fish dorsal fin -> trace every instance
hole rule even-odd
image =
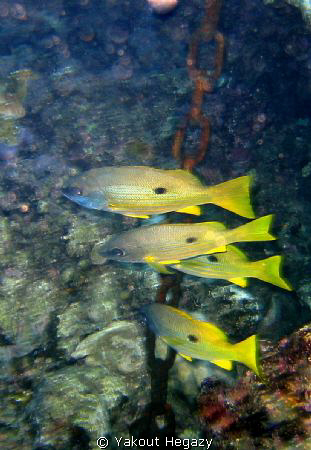
[[[226,252],[227,250],[226,246],[219,246],[221,247],[214,248],[205,253],[206,254],[221,253]]]
[[[190,183],[198,187],[204,187],[198,178],[190,172],[186,170],[180,169],[175,169],[167,171],[168,176],[172,176],[180,180],[184,180],[188,183]]]
[[[208,322],[204,322],[196,320],[196,321],[200,327],[204,328],[204,332],[208,333],[208,339],[215,341],[227,341],[227,337],[226,334],[215,325]]]
[[[192,320],[193,320],[193,317],[186,312],[182,310],[176,308],[172,308],[175,310],[176,314],[177,314],[182,317]]]
[[[218,231],[222,231],[227,229],[225,225],[219,222],[204,222],[204,225],[207,225],[210,229]]]
[[[231,278],[227,281],[231,281],[230,282],[235,284],[243,288],[247,287],[248,282],[246,278],[238,277],[236,278]]]
[[[201,215],[201,208],[198,206],[190,206],[180,209],[176,210],[176,212],[181,213],[196,215],[198,216]]]
[[[153,262],[149,262],[148,264],[151,268],[160,273],[165,274],[173,274],[174,272],[167,269],[166,266],[160,263]]]
[[[188,361],[192,361],[192,357],[189,356],[181,353],[179,353],[179,355]]]
[[[245,253],[237,247],[233,245],[228,245],[227,248],[228,255],[230,253],[236,257],[236,259],[238,259],[242,261],[248,261],[248,259]]]
[[[232,362],[229,360],[211,360],[210,362],[224,369],[228,370],[232,370]]]
[[[121,213],[125,216],[135,218],[147,219],[151,217],[148,215],[131,214],[125,213],[127,214],[123,213]]]

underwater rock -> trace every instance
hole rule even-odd
[[[297,291],[298,296],[302,299],[303,302],[309,306],[309,307],[311,311],[311,283],[306,282],[306,283],[301,286]]]
[[[80,342],[81,337],[93,332],[97,329],[97,325],[91,321],[89,319],[87,315],[87,304],[80,302],[70,304],[65,310],[65,311],[58,315],[57,335],[58,341],[58,349],[62,350],[68,357],[71,354]]]
[[[13,343],[17,346],[16,353],[20,355],[29,353],[33,349],[46,345],[49,340],[48,331],[50,322],[56,309],[62,305],[66,297],[65,292],[60,292],[56,286],[51,282],[43,280],[30,281],[24,271],[15,271],[2,277],[1,292],[3,299],[0,303],[0,326],[3,334]]]
[[[91,249],[95,242],[102,240],[106,235],[111,233],[111,221],[107,221],[103,219],[100,221],[92,223],[90,220],[84,220],[77,217],[73,217],[71,227],[67,236],[66,235],[66,240],[68,240],[68,244],[67,249],[69,256],[80,256],[78,257],[89,255]]]
[[[58,315],[57,335],[59,339],[59,347],[69,356],[81,340],[83,336],[88,335],[96,330],[105,328],[112,320],[118,319],[118,306],[121,301],[120,299],[122,290],[118,283],[118,272],[112,268],[106,267],[104,273],[99,274],[95,271],[88,274],[88,280],[87,285],[81,285],[79,294],[79,298],[84,299],[78,303],[72,303],[66,309]],[[77,279],[77,274],[73,274]]]
[[[310,407],[310,390],[311,374],[309,362],[311,352],[310,339],[310,325],[307,325],[291,335],[275,344],[266,341],[261,343],[263,374],[262,381],[249,372],[232,386],[225,385],[223,382],[206,380],[203,385],[202,392],[199,401],[199,413],[201,422],[204,429],[215,437],[214,445],[221,441],[222,448],[226,447],[226,443],[243,448],[264,447],[269,443],[271,447],[286,448],[296,448],[296,444],[300,443],[304,449],[308,446],[309,438],[307,413]],[[248,445],[240,447],[240,440]]]
[[[104,366],[113,372],[125,375],[137,372],[139,377],[146,371],[146,359],[145,340],[143,337],[142,329],[136,323],[125,321],[115,321],[104,329],[88,336],[83,340],[80,343],[72,354],[73,358],[82,358],[86,357],[86,364],[92,366]]]
[[[5,142],[10,145],[16,145],[18,140],[18,129],[15,122],[26,115],[26,111],[23,105],[23,103],[27,94],[29,80],[37,79],[31,70],[25,69],[11,73],[9,77],[4,81],[0,79],[0,123],[1,127],[0,136],[0,140]]]
[[[14,450],[18,448],[22,448],[26,450],[33,450],[33,440],[31,436],[30,425],[25,422],[23,415],[17,412],[22,402],[20,401],[22,396],[17,394],[12,388],[7,389],[5,385],[1,383],[0,388],[2,393],[1,396],[1,405],[0,416],[1,428],[0,445],[1,449]]]
[[[8,249],[10,248],[11,236],[10,231],[9,222],[7,218],[2,217],[1,219],[0,217],[0,249],[1,263],[4,264],[8,258],[7,253]]]
[[[263,286],[256,290],[245,288],[241,288],[232,284],[219,287],[218,283],[226,283],[218,280],[197,279],[187,276],[183,278],[183,296],[181,301],[179,307],[186,310],[192,314],[195,312],[200,320],[204,320],[216,324],[226,331],[230,336],[232,335],[236,339],[241,339],[256,333],[257,328],[264,316],[265,310],[267,292]]]
[[[36,438],[36,446],[50,445],[59,448],[69,448],[75,432],[78,428],[87,443],[91,437],[94,441],[94,445],[98,436],[103,436],[110,431],[110,428],[106,398],[112,403],[122,396],[123,384],[115,376],[114,385],[110,383],[105,385],[103,369],[97,368],[90,369],[85,367],[67,367],[54,373],[47,375],[44,380],[38,388],[36,396],[29,406],[29,411],[34,419],[38,424],[38,432]]]
[[[296,7],[299,8],[306,23],[310,30],[311,28],[311,9],[310,0],[285,0],[287,3]],[[266,4],[272,4],[277,3],[276,0],[264,0],[265,5]]]
[[[48,375],[39,387],[36,397],[29,407],[39,425],[39,433],[36,441],[37,445],[52,445],[57,447],[62,446],[68,449],[73,437],[73,431],[78,427],[91,448],[96,448],[96,441],[98,437],[112,433],[127,437],[128,418],[140,413],[148,400],[149,379],[141,361],[145,360],[141,357],[144,352],[144,348],[139,342],[138,331],[133,323],[115,323],[106,332],[107,342],[103,344],[102,335],[98,337],[97,333],[82,346],[80,355],[97,351],[92,345],[103,345],[107,365],[80,367],[76,365],[65,368]],[[129,338],[135,337],[136,343],[127,343]],[[134,353],[135,361],[130,360]],[[129,409],[134,413],[129,416]],[[128,353],[130,348],[130,358]],[[112,361],[113,366],[109,366]]]

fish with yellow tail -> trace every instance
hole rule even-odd
[[[228,244],[236,242],[241,242],[275,240],[275,237],[269,232],[273,215],[267,215],[233,229],[227,229],[223,224],[216,222],[209,222],[185,224],[162,224],[136,228],[112,237],[105,242],[96,244],[93,249],[91,256],[93,263],[100,264],[109,259],[123,262],[146,263],[157,269],[167,265],[178,264],[181,260],[205,254],[220,252],[225,252]]]
[[[234,245],[227,245],[227,252],[201,256],[192,259],[182,260],[179,264],[173,265],[171,267],[187,274],[205,278],[224,279],[243,287],[247,287],[247,278],[252,277],[270,283],[287,290],[292,290],[291,286],[281,275],[282,256],[278,255],[256,261],[249,261],[246,255]]]
[[[159,304],[152,304],[143,307],[141,310],[144,315],[151,330],[157,335],[169,346],[175,349],[181,356],[190,361],[194,359],[206,360],[227,370],[232,370],[232,361],[236,361],[245,365],[252,370],[258,375],[260,375],[260,369],[258,363],[258,349],[257,336],[253,335],[242,341],[236,344],[229,343],[226,334],[214,324],[198,320],[193,317],[184,311],[167,305]]]
[[[132,217],[147,218],[152,215],[175,211],[189,214],[200,215],[200,205],[212,203],[247,218],[255,217],[250,201],[250,192],[251,176],[244,176],[210,187],[204,186],[199,179],[189,172],[181,169],[173,170],[166,170],[143,166],[124,166],[122,167],[107,167],[92,169],[80,176],[73,179],[69,187],[64,189],[63,193],[66,197],[84,207],[117,213]]]

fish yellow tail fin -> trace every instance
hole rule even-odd
[[[293,290],[292,286],[282,277],[281,272],[281,268],[283,260],[282,256],[277,255],[262,260],[253,262],[252,266],[256,272],[256,278],[266,282],[270,283],[287,290]]]
[[[265,241],[274,240],[276,239],[269,231],[274,215],[267,215],[236,228],[232,230],[228,230],[227,244],[237,242]]]
[[[208,190],[210,197],[210,203],[216,204],[216,205],[233,212],[241,216],[248,218],[256,218],[250,202],[250,187],[252,179],[251,176],[243,176],[208,188]]]
[[[235,350],[237,351],[237,355],[236,360],[244,364],[252,370],[259,376],[261,376],[259,364],[259,360],[258,356],[259,346],[258,339],[257,335],[253,335],[248,338],[234,345]]]

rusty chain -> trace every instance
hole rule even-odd
[[[173,156],[180,162],[183,169],[191,170],[203,160],[207,150],[211,132],[211,128],[210,119],[203,114],[202,109],[204,94],[213,92],[215,84],[221,74],[224,56],[224,35],[217,30],[219,16],[222,0],[206,0],[205,13],[204,21],[200,28],[195,32],[189,47],[189,51],[187,59],[187,66],[190,79],[194,82],[195,88],[192,97],[192,104],[189,112],[180,126],[175,135],[172,148]],[[195,125],[201,128],[201,137],[197,152],[195,156],[184,156],[182,153],[182,146],[187,128],[191,125]],[[214,65],[213,70],[199,69],[198,58],[199,46],[201,42],[209,43],[214,40],[216,45],[214,59]]]
[[[222,70],[224,51],[224,36],[217,29],[218,21],[222,0],[206,0],[204,22],[194,35],[190,45],[187,60],[187,64],[189,75],[195,86],[193,94],[191,107],[175,135],[172,147],[172,153],[175,159],[180,162],[181,169],[191,170],[204,159],[209,142],[211,131],[210,119],[203,114],[202,109],[204,94],[212,92]],[[168,373],[174,363],[176,353],[170,348],[165,360],[157,359],[154,354],[155,346],[155,336],[151,331],[148,335],[149,344],[152,350],[149,355],[148,362],[151,374],[151,403],[148,418],[148,427],[153,431],[154,435],[160,434],[173,435],[175,431],[175,418],[173,410],[166,402],[168,377]],[[156,297],[156,302],[163,303],[167,301],[169,292],[171,295],[170,304],[177,307],[181,296],[181,287],[182,273],[170,275],[160,275],[161,280]],[[208,42],[214,40],[216,45],[214,59],[214,66],[211,71],[200,69],[198,63],[199,46],[201,41]],[[195,156],[185,156],[182,152],[182,147],[186,132],[190,125],[196,125],[201,128],[200,142]],[[157,425],[157,419],[161,416],[165,418],[166,426],[166,432]]]

